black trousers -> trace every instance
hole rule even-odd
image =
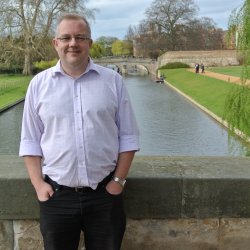
[[[122,239],[125,231],[126,223],[126,219],[123,207],[123,203],[122,194],[118,195],[111,195],[106,190],[105,185],[98,185],[98,189],[94,190],[87,188],[80,190],[76,190],[59,185],[47,177],[47,182],[51,184],[54,190],[53,196],[47,201],[43,202],[39,202],[40,206],[40,227],[44,242],[45,250],[77,250],[80,238],[81,231],[83,231],[86,250],[120,250]]]

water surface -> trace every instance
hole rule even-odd
[[[126,85],[129,91],[138,122],[141,134],[141,150],[138,154],[144,155],[195,156],[244,156],[249,149],[250,151],[250,146],[243,143],[237,136],[229,139],[227,130],[217,122],[193,104],[169,87],[163,84],[157,84],[148,77],[125,77]]]
[[[214,120],[190,102],[169,87],[163,84],[157,84],[147,76],[124,77],[125,83],[128,89],[137,119],[140,130],[141,151],[137,155],[156,155],[179,156],[245,156],[248,151],[250,151],[250,146],[245,144],[237,137],[232,137],[229,142],[227,130]],[[23,102],[7,111],[0,114],[0,154],[18,154],[23,106]]]

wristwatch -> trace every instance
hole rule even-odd
[[[121,179],[118,177],[114,176],[113,175],[112,180],[118,183],[123,187],[125,186],[126,180],[127,179]]]

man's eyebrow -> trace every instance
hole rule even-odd
[[[86,34],[80,33],[75,35],[73,36],[89,36]],[[63,37],[61,36],[70,36],[71,37],[73,35],[67,34],[62,34],[59,36]]]

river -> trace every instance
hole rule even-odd
[[[124,78],[126,86],[127,86],[137,119],[140,131],[141,150],[136,155],[153,155],[176,156],[245,156],[250,150],[250,146],[246,144],[236,136],[229,139],[227,130],[214,120],[171,88],[163,84],[157,84],[147,76],[128,76]],[[19,146],[23,103],[22,103],[0,114],[0,154],[18,154],[18,148]]]
[[[132,77],[126,77],[125,81],[130,94],[131,99],[138,122],[141,134],[141,151],[137,154],[144,155],[193,156],[245,156],[250,149],[250,146],[237,137],[228,137],[228,132],[224,127],[202,111],[188,100],[164,84],[157,84],[148,77],[144,76]]]

